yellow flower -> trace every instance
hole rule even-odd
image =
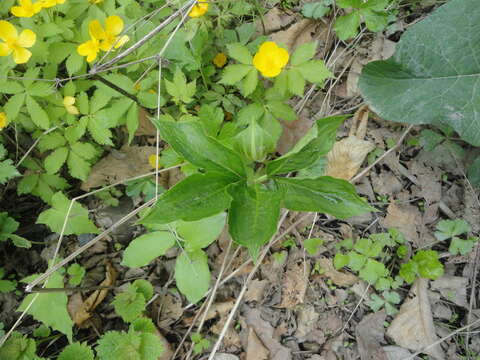
[[[0,39],[5,42],[0,42],[0,56],[7,56],[13,53],[13,59],[15,63],[20,64],[26,63],[32,55],[30,51],[25,49],[33,46],[36,41],[36,34],[32,31],[27,29],[22,31],[19,36],[15,27],[9,22],[1,20],[0,23]]]
[[[87,62],[91,63],[95,60],[100,50],[99,41],[96,39],[92,39],[90,40],[85,42],[81,44],[77,47],[77,51],[79,55],[88,57],[86,58]]]
[[[129,39],[129,37],[125,35],[120,37],[118,35],[122,32],[124,25],[123,20],[119,16],[113,15],[115,16],[109,16],[106,20],[104,29],[98,20],[94,20],[90,23],[91,35],[94,39],[100,40],[100,49],[104,51],[109,51],[113,47],[118,48],[125,44]]]
[[[225,54],[223,53],[219,53],[214,57],[213,62],[218,68],[220,68],[224,67],[227,62],[227,58]]]
[[[160,158],[155,154],[151,154],[148,158],[148,162],[151,166],[153,168],[157,168],[157,158],[158,160],[158,168],[159,168],[163,167],[160,164]]]
[[[56,6],[56,5],[65,3],[66,0],[41,0],[40,3],[43,8],[48,8]]]
[[[70,96],[65,96],[63,100],[63,104],[65,108],[68,113],[74,115],[78,115],[79,113],[78,107],[74,106],[76,100],[74,97]]]
[[[279,75],[284,67],[286,66],[289,60],[289,56],[288,51],[284,49],[279,47],[275,42],[267,41],[262,44],[253,59],[253,64],[257,70],[259,70],[264,77],[275,77]]]
[[[102,0],[89,0],[90,2],[90,3],[94,4],[98,4],[104,1]]]
[[[31,0],[18,0],[20,6],[13,6],[10,10],[13,15],[19,17],[31,17],[41,11],[42,7],[42,5],[39,1],[33,4]]]
[[[0,130],[1,130],[7,126],[8,124],[7,116],[6,115],[4,112],[0,112]]]
[[[209,4],[205,2],[200,2],[193,6],[192,10],[189,12],[188,16],[192,18],[196,18],[204,15],[208,10]]]

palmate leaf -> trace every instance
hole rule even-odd
[[[329,214],[342,219],[358,215],[375,210],[357,195],[354,186],[344,180],[334,178],[326,176],[314,179],[276,178],[276,180],[284,189],[285,193],[284,204],[286,208],[296,211],[311,211]]]
[[[450,125],[467,141],[476,146],[480,145],[480,70],[479,62],[480,54],[480,32],[478,28],[480,17],[477,0],[451,0],[437,10],[431,15],[405,32],[397,46],[394,56],[388,60],[373,62],[364,67],[359,83],[360,90],[370,108],[383,118],[398,122],[417,124]]]

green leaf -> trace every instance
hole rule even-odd
[[[254,92],[257,87],[258,83],[258,72],[255,68],[251,68],[251,69],[246,76],[243,82],[242,94],[246,97]]]
[[[31,294],[26,296],[17,311],[25,311],[35,296],[36,299],[26,312],[32,316],[38,321],[39,321],[55,330],[59,331],[66,335],[70,342],[72,341],[72,332],[73,322],[68,314],[67,307],[68,298],[65,292],[55,292]],[[49,278],[45,288],[64,288],[63,276],[56,272],[54,272]],[[32,281],[38,275],[29,276],[29,281]]]
[[[317,120],[313,130],[306,135],[293,149],[283,156],[268,163],[266,168],[269,175],[282,174],[307,168],[312,165],[322,156],[327,154],[332,148],[336,138],[336,133],[339,126],[346,118],[345,116],[333,116]]]
[[[288,88],[291,93],[298,96],[303,96],[304,92],[305,84],[305,79],[302,73],[296,68],[292,68],[288,70],[287,69],[288,84]]]
[[[220,235],[225,225],[226,219],[226,214],[222,212],[216,215],[196,221],[189,222],[183,221],[178,221],[176,224],[176,230],[178,234],[184,241],[184,247],[187,252],[198,250],[206,247],[216,240]]]
[[[470,225],[466,221],[462,219],[456,219],[454,220],[443,220],[438,223],[436,227],[437,231],[434,233],[436,238],[441,241],[469,232],[471,229]]]
[[[383,263],[372,259],[367,259],[365,265],[359,272],[359,277],[371,284],[375,284],[379,278],[384,277],[388,275],[388,271],[385,267]]]
[[[335,269],[340,269],[348,265],[349,261],[349,256],[338,252],[338,253],[335,254],[333,262]]]
[[[302,15],[305,17],[317,20],[326,15],[330,12],[330,8],[329,5],[331,5],[332,1],[328,1],[322,0],[320,1],[312,2],[304,4],[302,8]]]
[[[264,160],[268,153],[273,147],[271,135],[261,127],[255,120],[251,119],[251,120],[246,128],[235,136],[234,141],[234,148],[248,159],[251,161],[255,161],[260,162]]]
[[[76,286],[80,284],[86,272],[85,268],[78,264],[73,264],[68,267],[67,272],[70,276],[69,280],[69,284],[73,286]]]
[[[205,131],[207,135],[212,137],[216,137],[219,131],[223,121],[224,117],[224,112],[220,107],[216,107],[210,104],[202,104],[198,114],[200,120],[203,124]]]
[[[0,358],[7,360],[32,360],[36,359],[36,343],[34,339],[31,339],[24,335],[18,332],[13,332],[12,334],[2,347],[0,347]]]
[[[9,239],[11,235],[12,234],[18,229],[19,225],[19,223],[13,219],[14,218],[9,217],[7,212],[1,212],[0,215],[0,241],[5,241]]]
[[[238,64],[230,65],[225,68],[222,74],[222,77],[220,81],[221,84],[229,85],[233,85],[237,83],[245,77],[249,73],[252,68],[252,65]]]
[[[342,16],[337,17],[334,25],[334,29],[337,35],[340,40],[346,40],[355,37],[358,33],[358,29],[360,25],[361,21],[361,17],[358,11],[354,11],[349,14]]]
[[[470,24],[480,23],[480,14],[477,10],[478,2],[474,0],[452,0],[439,8],[427,18],[411,27],[403,34],[391,59],[373,62],[364,67],[359,82],[361,93],[372,110],[385,119],[398,122],[417,124],[450,125],[461,135],[463,139],[476,146],[480,146],[480,90],[477,85],[480,77],[478,62],[480,55],[480,47],[476,45],[480,39],[478,32],[472,31]],[[419,101],[419,99],[430,99],[430,101]]]
[[[323,245],[324,241],[323,239],[317,238],[309,238],[305,240],[304,241],[304,245],[306,252],[313,256],[316,255],[319,250],[319,248]]]
[[[144,296],[141,292],[138,292],[135,286],[130,285],[126,292],[125,291],[116,295],[112,303],[115,309],[115,312],[126,322],[131,322],[140,317],[145,309],[146,304],[146,300]]]
[[[232,176],[239,177],[245,176],[245,171],[243,163],[240,157],[232,150],[224,146],[214,139],[206,135],[201,125],[196,121],[186,121],[178,122],[155,120],[154,123],[160,131],[162,138],[166,140],[173,148],[177,152],[194,165],[205,169],[222,173],[228,173]]]
[[[296,67],[296,68],[306,80],[312,83],[321,84],[328,78],[332,77],[333,75],[322,60],[313,60],[302,64]]]
[[[10,239],[15,246],[17,247],[26,248],[30,248],[32,244],[31,243],[30,241],[20,236],[13,234],[10,237]]]
[[[238,61],[243,64],[251,65],[252,63],[253,58],[250,52],[247,47],[244,46],[239,43],[233,43],[231,44],[227,44],[228,53],[230,57]]]
[[[253,259],[256,259],[262,246],[267,243],[276,232],[278,220],[280,212],[280,205],[282,198],[282,193],[278,190],[271,190],[258,185],[253,188],[247,187],[244,182],[232,188],[230,192],[233,198],[228,219],[230,234],[235,242],[248,248],[249,252]]]
[[[295,120],[297,119],[297,115],[296,113],[291,106],[281,101],[269,101],[266,106],[269,111],[277,118],[290,122]]]
[[[4,107],[4,109],[9,119],[12,120],[16,119],[25,101],[26,95],[25,93],[21,93],[13,96],[8,100]]]
[[[106,127],[104,122],[98,117],[94,116],[90,116],[88,120],[87,128],[92,137],[98,144],[103,145],[108,145],[113,146],[111,139],[113,135],[110,130]]]
[[[361,238],[355,243],[354,248],[356,251],[368,257],[378,257],[382,252],[384,245],[382,242],[377,242],[379,241],[372,242],[372,240],[371,239]]]
[[[316,52],[317,45],[317,41],[313,41],[315,42],[311,42],[303,44],[297,47],[291,58],[291,64],[292,66],[296,66],[304,63],[313,58]]]
[[[286,193],[284,201],[286,208],[296,211],[309,211],[325,213],[329,214],[341,219],[347,218],[375,210],[357,195],[353,186],[345,180],[337,179],[327,176],[314,179],[276,178],[277,183],[284,187]]]
[[[357,272],[361,270],[365,264],[367,260],[367,257],[361,254],[359,254],[353,251],[352,251],[348,253],[348,265],[353,271],[357,271]]]
[[[465,255],[471,252],[475,244],[475,241],[471,240],[467,240],[461,239],[457,237],[453,237],[450,244],[449,248],[449,252],[453,255]]]
[[[76,73],[80,72],[84,64],[84,58],[81,56],[75,51],[73,51],[66,61],[66,65],[67,71],[70,76]]]
[[[184,74],[179,67],[177,67],[174,74],[173,81],[165,80],[166,89],[169,94],[173,97],[176,102],[180,101],[185,103],[189,103],[193,101],[193,97],[196,91],[196,84],[195,80],[187,84],[187,80]]]
[[[164,223],[169,223],[176,220],[194,221],[220,213],[230,206],[231,198],[226,189],[231,185],[231,178],[212,173],[203,175],[199,174],[192,175],[183,180],[161,195],[152,210],[139,222],[146,226],[153,226]]]
[[[473,163],[468,167],[468,173],[467,171],[468,178],[471,183],[474,187],[480,187],[480,157],[477,157]]]
[[[211,277],[208,265],[208,257],[201,249],[193,252],[182,252],[177,258],[175,268],[175,279],[177,286],[181,293],[185,295],[188,301],[192,303],[196,303],[201,300],[209,288],[210,280]]]
[[[86,181],[91,169],[91,165],[81,157],[74,151],[70,151],[67,159],[67,163],[69,170],[71,176],[77,178],[81,180]]]
[[[162,231],[156,231],[138,237],[131,241],[127,248],[125,250],[123,256],[122,265],[135,268],[147,265],[154,259],[159,256],[164,255],[167,251],[169,249],[175,245],[175,237],[170,232]]]
[[[126,116],[126,123],[129,136],[128,140],[129,145],[132,141],[134,137],[138,127],[139,121],[139,117],[138,106],[134,103],[129,109]]]
[[[369,30],[373,32],[377,32],[381,31],[387,27],[388,23],[388,14],[385,12],[381,12],[366,10],[368,11],[362,11],[361,13],[363,16],[366,25]]]
[[[60,354],[56,360],[94,360],[94,354],[91,348],[86,344],[77,343],[73,343],[66,346]]]
[[[40,213],[36,223],[47,225],[53,232],[60,233],[71,202],[63,193],[57,192],[52,198],[52,208],[51,208]],[[77,201],[72,206],[64,233],[64,235],[71,235],[73,234],[78,235],[88,233],[99,233],[98,229],[88,217],[88,210],[84,209]]]
[[[429,250],[425,251],[421,250],[420,252],[419,250],[411,260],[417,264],[418,273],[421,277],[434,280],[437,279],[443,275],[444,271],[442,263],[439,260],[437,251]]]
[[[59,148],[58,148],[50,154],[45,158],[44,163],[45,169],[48,174],[53,174],[57,173],[65,162],[67,158],[69,151],[67,147],[61,147]]]
[[[66,140],[64,136],[58,131],[53,132],[45,135],[40,138],[38,145],[38,147],[42,152],[50,150],[53,150],[66,144]]]
[[[98,342],[98,346],[96,348],[98,360],[157,360],[163,352],[163,347],[158,336],[156,334],[144,332],[140,333],[135,331],[130,330],[128,333],[115,331],[107,331]]]
[[[15,166],[13,165],[13,161],[9,159],[8,159],[1,162],[0,163],[0,184],[4,184],[11,179],[15,177],[20,176],[20,174],[17,170]]]
[[[45,130],[49,128],[50,122],[48,115],[36,101],[33,97],[27,95],[26,100],[27,109],[34,124],[40,128]]]

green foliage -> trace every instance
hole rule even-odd
[[[31,247],[31,243],[26,239],[13,233],[19,228],[19,223],[12,218],[8,216],[8,212],[0,212],[0,242],[11,240],[14,245],[18,247],[29,248]]]
[[[355,37],[358,33],[358,29],[362,21],[362,19],[368,29],[373,32],[378,32],[382,30],[387,26],[388,20],[388,15],[385,10],[390,0],[370,0],[366,1],[356,0],[337,0],[336,3],[340,8],[347,9],[352,9],[351,12],[345,15],[337,17],[334,27],[338,37],[342,40],[346,40]]]
[[[202,337],[201,334],[195,332],[191,334],[191,339],[194,344],[195,344],[193,349],[195,354],[200,354],[207,350],[210,346],[211,345],[209,340]]]
[[[449,248],[449,252],[453,255],[465,255],[469,253],[474,248],[475,242],[479,241],[479,237],[470,237],[466,239],[463,239],[458,236],[464,235],[470,231],[471,229],[470,225],[463,219],[456,219],[454,220],[443,220],[438,223],[436,227],[435,237],[440,241],[451,239]]]
[[[302,15],[308,18],[317,19],[319,19],[329,13],[331,9],[330,8],[334,1],[332,0],[319,0],[321,1],[317,1],[306,3],[304,4],[302,8]]]
[[[163,351],[163,347],[160,342],[158,337],[154,334],[147,332],[138,332],[132,329],[127,332],[107,331],[98,342],[98,346],[96,347],[97,355],[99,360],[157,360]]]
[[[175,278],[178,289],[182,292],[191,303],[197,303],[205,294],[208,291],[211,277],[208,262],[208,258],[205,252],[201,250],[197,250],[192,252],[183,252],[176,258],[175,273]]]
[[[313,256],[317,254],[319,250],[320,247],[324,244],[324,240],[319,238],[309,238],[305,240],[304,241],[304,246],[307,253]]]
[[[15,360],[40,360],[40,358],[36,356],[36,344],[34,340],[30,339],[23,335],[15,331],[0,349],[0,358],[4,359]]]
[[[402,264],[400,270],[399,275],[408,283],[412,283],[418,276],[434,280],[442,276],[444,272],[443,266],[438,257],[438,252],[431,250],[420,250],[415,254],[409,262]]]
[[[4,146],[0,142],[0,185],[2,185],[6,183],[10,180],[20,175],[16,168],[13,164],[13,161],[9,159],[6,159],[7,153],[7,151]]]
[[[480,158],[477,157],[473,163],[469,166],[467,175],[469,180],[474,187],[480,187]]]
[[[98,233],[98,229],[88,217],[88,210],[84,209],[78,202],[74,202],[72,207],[71,202],[62,192],[58,192],[52,196],[52,208],[44,211],[40,214],[37,220],[37,223],[46,225],[54,232],[61,233],[69,208],[70,211],[64,231],[64,235],[69,235],[74,234],[78,235],[88,233]]]
[[[58,357],[57,360],[94,360],[94,354],[92,349],[88,345],[79,343],[73,343],[65,347]]]
[[[165,254],[167,250],[174,246],[175,242],[175,238],[174,235],[166,231],[156,231],[138,237],[133,240],[125,250],[123,256],[122,265],[130,267],[138,267],[145,266],[157,257]]]
[[[127,291],[117,294],[112,303],[117,314],[120,315],[125,322],[132,322],[138,318],[142,314],[145,309],[146,302],[153,296],[153,289],[151,284],[145,280],[136,280],[128,287]]]
[[[0,293],[7,293],[12,291],[15,290],[16,286],[17,286],[17,282],[13,280],[10,280],[4,279],[5,275],[5,269],[0,267]]]
[[[70,277],[69,280],[69,284],[73,286],[76,286],[80,284],[86,272],[85,268],[78,264],[73,264],[68,267],[67,272]]]
[[[36,299],[28,309],[27,313],[31,315],[37,320],[50,327],[55,330],[59,331],[66,335],[70,342],[72,339],[72,329],[73,323],[67,311],[67,305],[68,299],[65,292],[49,292],[45,293],[28,294],[23,300],[17,311],[22,311],[26,310],[32,300],[36,297]],[[63,276],[57,272],[55,272],[49,278],[45,288],[64,288]],[[28,283],[35,279],[39,275],[35,274],[23,279],[22,282]],[[51,310],[55,308],[55,312]]]
[[[478,23],[480,15],[476,10],[478,5],[475,0],[452,0],[443,5],[427,18],[411,27],[405,32],[397,45],[395,54],[389,60],[371,62],[364,68],[359,81],[360,90],[367,103],[380,116],[385,119],[402,123],[429,124],[440,126],[449,125],[466,141],[476,146],[480,145],[480,124],[479,119],[480,93],[475,85],[475,80],[478,76],[478,65],[476,60],[480,53],[476,33],[471,31],[470,23]],[[432,101],[422,102],[417,99],[432,99]],[[444,90],[439,94],[438,89]],[[433,38],[432,33],[437,34]]]

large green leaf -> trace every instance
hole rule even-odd
[[[319,157],[328,153],[332,147],[335,141],[338,126],[348,117],[346,116],[333,116],[317,120],[316,125],[299,143],[299,146],[295,146],[292,150],[283,156],[267,164],[267,173],[270,175],[287,173],[293,171],[297,171],[308,167],[312,165],[317,161]]]
[[[195,251],[206,247],[216,240],[221,233],[225,225],[226,219],[226,214],[223,212],[216,215],[196,221],[192,221],[188,222],[184,221],[178,221],[175,226],[178,234],[184,241],[184,246],[186,251]]]
[[[132,240],[124,252],[123,256],[122,265],[135,268],[147,265],[154,259],[159,256],[164,255],[166,251],[175,245],[175,239],[174,235],[166,231],[156,231],[138,237]]]
[[[277,178],[277,182],[285,189],[285,207],[291,210],[298,211],[308,211],[319,212],[329,214],[341,219],[359,215],[363,213],[375,210],[357,195],[354,186],[344,180],[334,178],[325,176],[314,179]]]
[[[411,27],[405,32],[397,46],[394,56],[386,61],[378,61],[368,64],[363,70],[359,84],[361,92],[369,106],[383,118],[404,123],[446,125],[453,127],[465,140],[476,146],[480,146],[480,32],[477,27],[480,22],[480,13],[477,0],[451,0],[421,22]]]
[[[147,226],[153,226],[164,223],[169,223],[179,219],[187,221],[194,221],[220,213],[230,206],[231,198],[226,189],[231,185],[231,178],[216,174],[210,174],[195,174],[188,177],[161,195],[152,210],[139,222]]]
[[[176,259],[175,272],[175,278],[177,286],[181,293],[185,295],[188,300],[192,303],[198,302],[205,294],[208,290],[210,282],[210,271],[208,265],[208,257],[201,249],[193,252],[184,252]]]
[[[162,138],[166,140],[173,148],[177,152],[194,165],[208,170],[231,174],[238,177],[245,176],[245,171],[243,163],[240,157],[232,150],[224,146],[214,139],[206,135],[202,126],[198,121],[186,121],[178,122],[158,120],[153,122],[159,128]]]
[[[248,248],[252,258],[256,259],[262,246],[269,241],[276,231],[280,210],[280,205],[282,198],[282,192],[278,189],[272,190],[264,188],[259,185],[254,188],[247,187],[245,183],[241,183],[231,189],[233,199],[229,213],[228,224],[229,222],[229,231],[234,241]]]

